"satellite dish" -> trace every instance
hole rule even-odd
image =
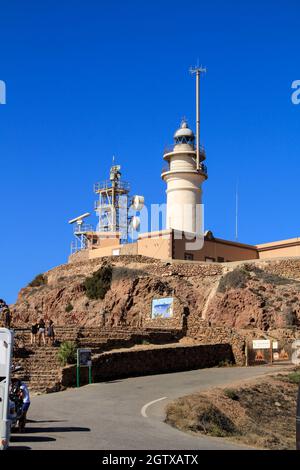
[[[142,210],[142,209],[144,206],[144,196],[136,195],[132,197],[132,205],[135,210],[138,211]]]
[[[90,213],[86,213],[82,215],[73,219],[72,219],[67,223],[72,224],[73,224],[77,222],[78,224],[82,223],[83,219],[84,219],[90,216],[92,214]]]
[[[133,216],[130,222],[130,226],[132,230],[137,231],[139,229],[140,225],[140,218],[136,216]]]

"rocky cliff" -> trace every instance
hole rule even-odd
[[[106,324],[106,326],[147,324],[150,318],[152,297],[171,296],[176,298],[176,318],[169,322],[170,326],[181,328],[185,320],[188,329],[193,330],[201,321],[213,325],[252,329],[258,328],[266,332],[270,329],[300,326],[300,258],[221,264],[211,264],[173,261],[165,262],[139,256],[120,256],[59,266],[47,272],[36,282],[20,291],[16,304],[12,308],[14,325],[25,325],[42,316],[46,319],[50,318],[58,325],[71,324],[85,326],[94,326]],[[87,278],[94,282],[93,276],[104,266],[109,267],[111,274],[109,281],[100,297],[94,298],[88,292]]]

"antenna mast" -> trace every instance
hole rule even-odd
[[[236,187],[236,204],[235,224],[235,240],[238,241],[238,182],[237,180]]]
[[[190,73],[192,74],[196,74],[196,167],[199,172],[200,166],[200,79],[201,73],[206,73],[206,68],[201,65],[201,66],[197,65],[196,67],[191,67],[190,69]]]

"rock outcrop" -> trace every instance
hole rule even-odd
[[[300,259],[292,259],[221,264],[190,263],[177,261],[165,262],[139,256],[121,256],[63,265],[44,273],[45,283],[35,287],[26,287],[20,291],[17,302],[12,308],[14,324],[20,326],[29,325],[32,320],[40,317],[51,318],[56,325],[105,326],[111,327],[116,325],[135,326],[147,323],[150,317],[152,298],[166,296],[175,296],[177,303],[177,317],[167,323],[169,327],[181,328],[185,318],[187,328],[191,330],[205,320],[211,325],[232,327],[237,329],[250,328],[258,328],[264,331],[300,325]],[[103,299],[88,299],[85,284],[85,280],[105,264],[112,267],[111,285]]]

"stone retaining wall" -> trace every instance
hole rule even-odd
[[[211,326],[206,322],[202,320],[195,328],[189,329],[187,335],[195,340],[200,343],[206,344],[225,343],[231,346],[234,358],[234,362],[238,365],[245,365],[245,352],[246,336],[243,332],[239,333],[237,330],[224,326]]]
[[[142,347],[134,349],[128,351],[124,350],[107,352],[93,357],[93,369],[92,370],[94,382],[99,382],[105,380],[110,380],[120,378],[191,370],[216,366],[225,361],[234,361],[232,350],[230,344],[215,344],[213,345],[200,345],[184,346],[178,345],[155,347]],[[75,385],[76,381],[76,366],[67,366],[62,371],[62,386],[69,386]],[[81,383],[87,383],[88,377],[88,372],[87,368],[81,368]]]

